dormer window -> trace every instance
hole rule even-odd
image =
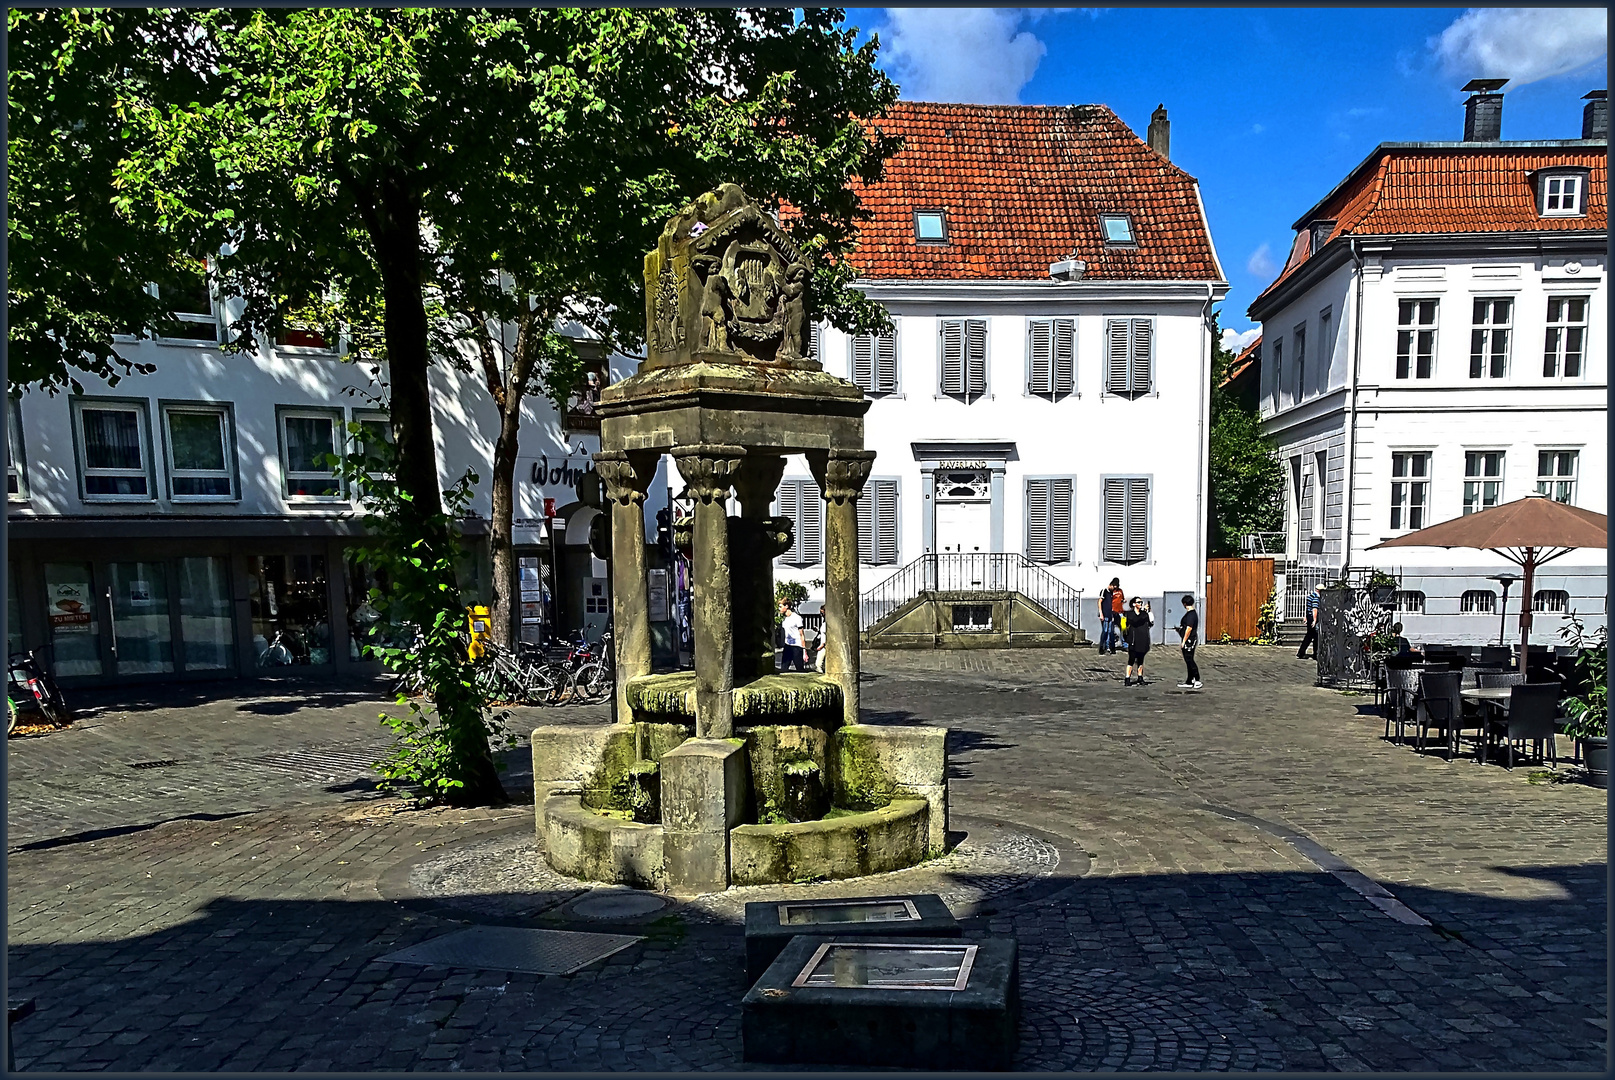
[[[1122,213],[1100,214],[1101,228],[1105,243],[1110,246],[1132,245],[1136,243],[1133,225],[1130,215]]]
[[[1336,225],[1336,220],[1320,220],[1313,222],[1310,226],[1310,251],[1315,254],[1326,244]]]
[[[1542,170],[1536,174],[1539,210],[1542,217],[1577,217],[1586,215],[1586,194],[1588,174],[1586,169],[1565,170]]]
[[[948,243],[946,211],[941,209],[916,210],[914,214],[916,242],[922,243],[943,244]]]

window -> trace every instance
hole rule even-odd
[[[20,409],[20,398],[8,398],[7,421],[7,491],[8,499],[26,500],[28,496],[27,470]]]
[[[1113,478],[1104,479],[1102,556],[1105,562],[1128,564],[1142,562],[1149,557],[1149,512],[1150,480],[1146,478]]]
[[[1107,320],[1106,390],[1110,394],[1134,396],[1149,393],[1153,388],[1153,320],[1145,318]]]
[[[1329,370],[1334,350],[1334,344],[1332,334],[1332,309],[1324,309],[1319,315],[1318,361],[1317,370],[1314,381],[1319,384],[1320,390],[1327,388],[1329,381]]]
[[[1028,394],[1055,400],[1074,392],[1074,366],[1075,326],[1073,318],[1072,319],[1030,320],[1028,327]]]
[[[589,590],[585,597],[585,615],[611,615],[611,599],[606,593],[605,582],[600,580],[594,580],[589,583]]]
[[[1430,456],[1429,452],[1394,452],[1392,457],[1391,511],[1390,529],[1398,531],[1424,528],[1428,501]]]
[[[1315,477],[1312,472],[1303,470],[1298,504],[1300,512],[1300,524],[1299,539],[1310,540],[1315,533],[1316,523],[1316,492]]]
[[[1294,398],[1298,402],[1303,398],[1306,388],[1305,374],[1306,356],[1306,325],[1302,324],[1294,328],[1292,335],[1294,355],[1295,381]]]
[[[987,322],[983,319],[942,320],[940,325],[941,379],[941,394],[958,397],[968,402],[986,393]]]
[[[868,481],[864,493],[857,501],[860,562],[867,565],[895,564],[899,558],[898,529],[898,480],[874,478]]]
[[[170,497],[176,501],[211,500],[228,500],[235,498],[235,478],[233,444],[229,411],[225,406],[176,404],[163,406],[164,434]]]
[[[1558,502],[1575,505],[1579,450],[1545,450],[1538,453],[1538,474],[1536,488],[1537,493],[1546,495]]]
[[[1131,245],[1136,242],[1130,214],[1100,214],[1101,229],[1106,245]]]
[[[1496,612],[1496,593],[1490,590],[1468,590],[1463,593],[1460,602],[1460,613],[1475,614],[1492,614]]]
[[[780,557],[780,561],[795,566],[810,566],[822,563],[824,506],[817,484],[810,479],[784,479],[776,493],[776,513],[791,518],[794,523],[794,538],[792,547]]]
[[[1275,410],[1280,406],[1280,393],[1283,377],[1283,338],[1274,340],[1271,348],[1273,357],[1273,372],[1272,395]]]
[[[1435,350],[1437,315],[1439,301],[1434,299],[1399,300],[1399,310],[1396,365],[1396,378],[1405,379],[1411,376],[1422,379],[1431,377]]]
[[[1498,506],[1502,501],[1504,451],[1470,451],[1465,453],[1465,478],[1463,494],[1463,515]]]
[[[914,214],[916,242],[946,244],[948,239],[946,210],[916,210]]]
[[[74,402],[77,421],[75,425],[82,472],[82,491],[86,501],[149,501],[152,497],[149,461],[146,452],[148,438],[146,409],[143,403],[105,402],[93,399],[81,399]]]
[[[1542,189],[1542,216],[1581,216],[1584,212],[1582,204],[1585,187],[1584,178],[1579,174],[1544,175],[1541,179]]]
[[[972,605],[951,605],[951,615],[952,629],[954,633],[976,633],[991,632],[993,628],[991,618],[992,606],[987,604],[974,604]]]
[[[1309,250],[1311,254],[1316,254],[1325,246],[1337,223],[1335,220],[1325,220],[1314,221],[1310,226]]]
[[[289,498],[340,498],[341,485],[331,466],[322,460],[323,455],[335,455],[338,451],[337,432],[341,414],[312,410],[282,410],[279,418],[285,495]]]
[[[1072,545],[1073,480],[1069,478],[1031,479],[1026,481],[1026,556],[1029,561],[1045,563],[1064,563],[1072,560]]]
[[[860,335],[851,339],[851,361],[852,381],[871,394],[894,393],[898,387],[895,341],[895,334],[879,335]]]
[[[1580,378],[1587,331],[1587,297],[1552,296],[1548,302],[1543,374],[1547,378],[1556,378],[1562,374],[1566,378]]]
[[[1394,612],[1398,614],[1424,614],[1426,595],[1421,591],[1410,591],[1398,590],[1393,595],[1392,607]]]
[[[189,266],[177,268],[150,286],[150,290],[173,314],[172,320],[164,319],[155,329],[159,337],[212,344],[218,341],[218,325],[205,261],[199,260]]]
[[[1312,509],[1312,536],[1320,538],[1324,536],[1324,529],[1326,517],[1327,486],[1327,450],[1314,452],[1314,463],[1313,474],[1315,478]]]
[[[1561,614],[1569,612],[1569,593],[1564,590],[1539,590],[1533,595],[1532,612],[1557,613]]]
[[[287,317],[282,319],[275,335],[276,347],[325,352],[334,351],[321,330],[303,321]]]
[[[1508,361],[1512,310],[1512,299],[1476,299],[1474,303],[1470,366],[1470,378],[1501,378],[1506,374]]]

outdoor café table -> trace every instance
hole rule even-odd
[[[1512,692],[1512,687],[1460,689],[1460,696],[1466,699],[1480,702],[1483,707],[1493,707],[1506,713]],[[1484,762],[1491,743],[1491,728],[1489,722],[1485,727],[1485,736],[1477,746],[1477,762]]]

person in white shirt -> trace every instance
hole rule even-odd
[[[784,633],[783,670],[806,671],[803,643],[803,621],[788,601],[780,601],[780,611],[782,618],[781,626]]]

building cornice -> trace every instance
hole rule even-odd
[[[1340,387],[1320,396],[1260,418],[1263,433],[1267,434],[1290,430],[1343,411],[1346,388]]]
[[[956,302],[1104,303],[1132,301],[1205,301],[1209,285],[1213,300],[1221,300],[1228,292],[1228,283],[1220,281],[1091,281],[971,280],[888,279],[884,280],[863,280],[854,284],[871,299],[883,302]]]

